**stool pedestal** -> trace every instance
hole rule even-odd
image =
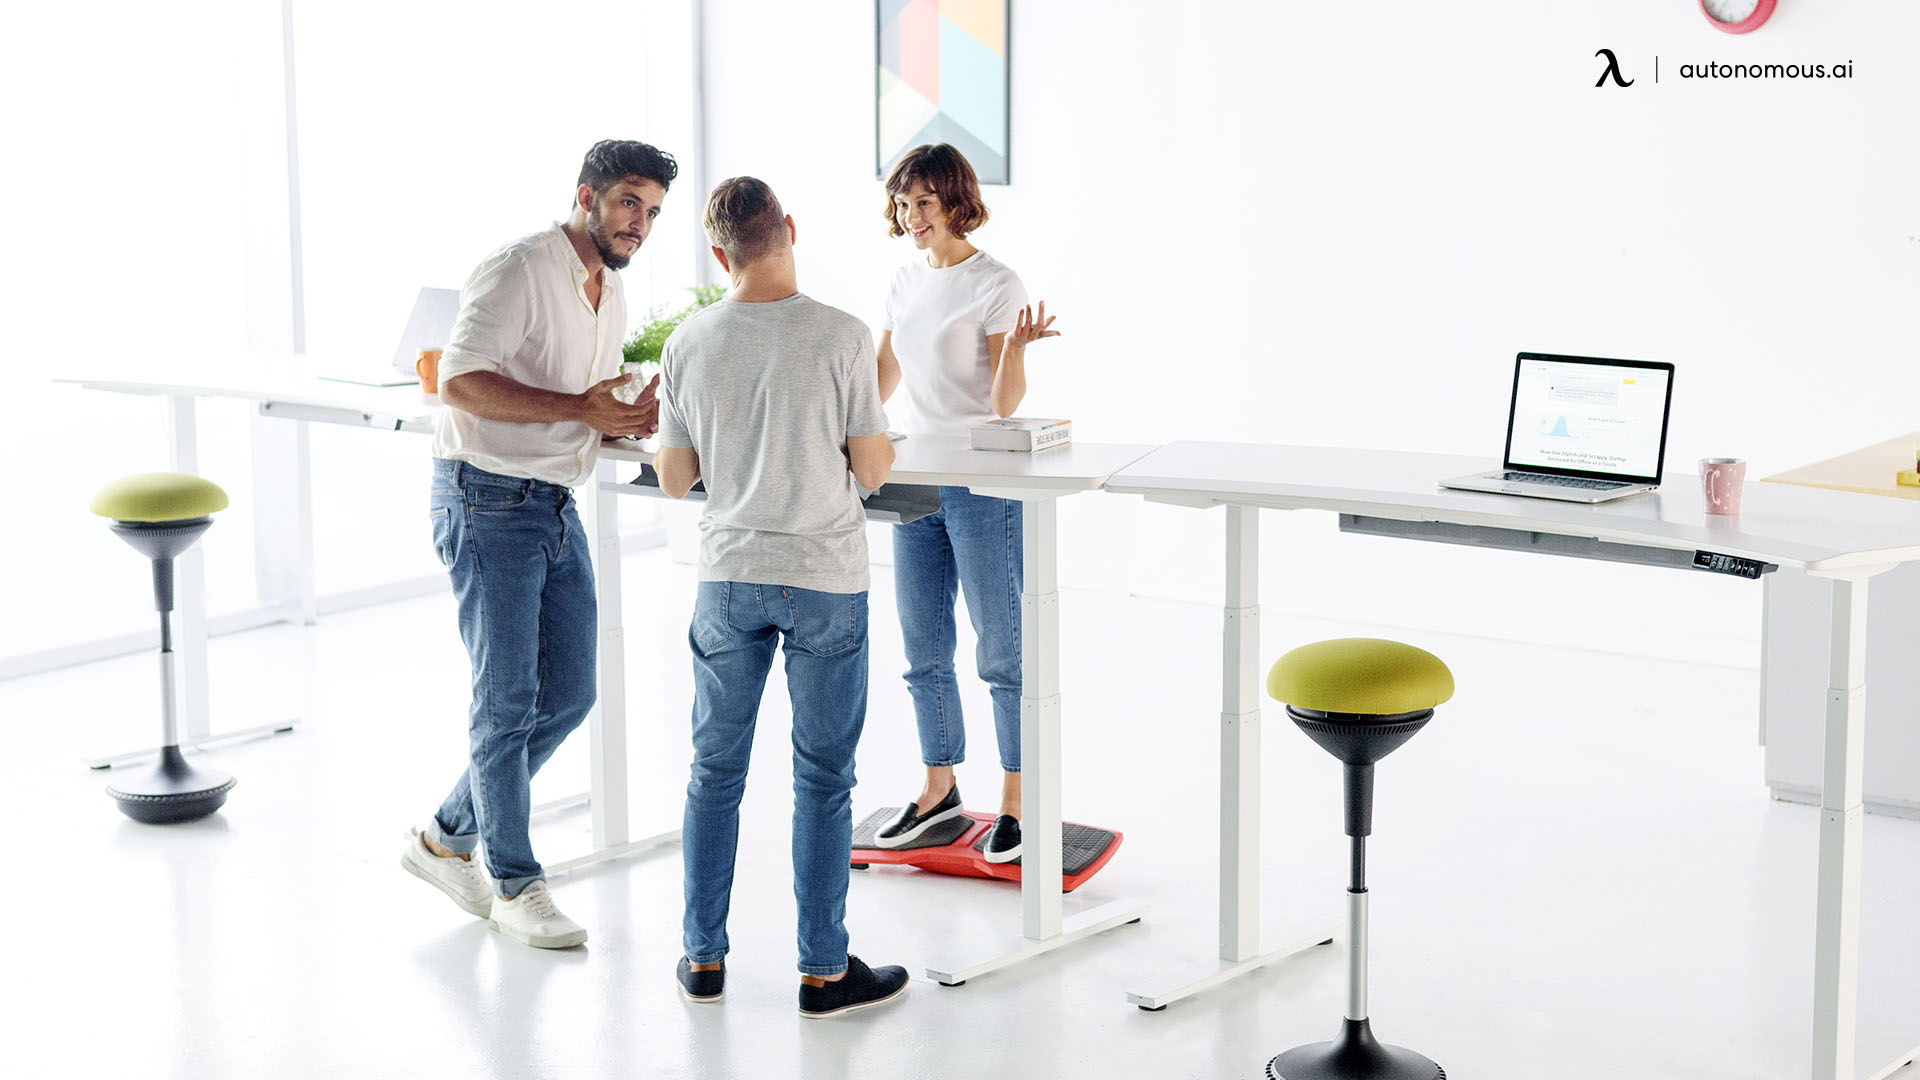
[[[214,770],[196,768],[187,762],[177,744],[162,747],[160,760],[154,768],[141,774],[115,779],[106,790],[127,816],[142,823],[165,824],[193,820],[211,814],[223,805],[236,782],[230,775]]]
[[[1351,874],[1348,896],[1349,987],[1347,1008],[1340,1035],[1331,1041],[1301,1046],[1279,1054],[1268,1062],[1266,1073],[1270,1080],[1444,1080],[1445,1072],[1437,1063],[1409,1049],[1380,1043],[1371,1032],[1367,1001],[1368,893],[1365,872],[1365,843],[1372,830],[1374,765],[1413,736],[1432,718],[1432,709],[1389,715],[1335,714],[1288,705],[1288,713],[1300,729],[1343,763],[1343,792],[1346,834],[1351,838]]]
[[[1444,1070],[1433,1061],[1413,1051],[1380,1043],[1372,1035],[1369,1021],[1346,1019],[1339,1037],[1332,1041],[1307,1045],[1280,1054],[1269,1062],[1266,1072],[1270,1080],[1444,1080]]]
[[[161,642],[159,657],[163,734],[159,762],[149,771],[116,779],[105,789],[125,815],[139,822],[163,825],[199,819],[221,808],[236,780],[222,771],[196,768],[186,761],[180,749],[176,706],[175,669],[170,616],[174,605],[173,559],[192,545],[211,524],[211,517],[204,517],[158,522],[115,522],[113,532],[152,560],[155,601],[160,618]]]

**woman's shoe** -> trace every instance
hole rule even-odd
[[[941,801],[923,813],[917,812],[917,801],[909,801],[896,820],[881,829],[876,835],[875,846],[882,849],[896,849],[910,846],[930,828],[940,823],[964,815],[965,811],[956,784]]]

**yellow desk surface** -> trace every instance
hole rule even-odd
[[[1765,478],[1766,482],[1781,483],[1916,500],[1920,500],[1920,488],[1896,484],[1896,472],[1915,469],[1916,445],[1920,445],[1920,431],[1839,456]]]

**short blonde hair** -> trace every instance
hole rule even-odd
[[[713,245],[721,248],[731,266],[748,266],[780,248],[785,237],[783,208],[769,186],[757,178],[743,176],[723,180],[711,193],[703,217],[703,224]]]

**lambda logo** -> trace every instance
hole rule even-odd
[[[1615,85],[1623,88],[1633,86],[1634,80],[1630,79],[1623,79],[1618,59],[1611,49],[1603,48],[1594,53],[1595,57],[1605,56],[1607,63],[1606,67],[1594,85],[1599,88],[1604,85],[1610,76]]]

